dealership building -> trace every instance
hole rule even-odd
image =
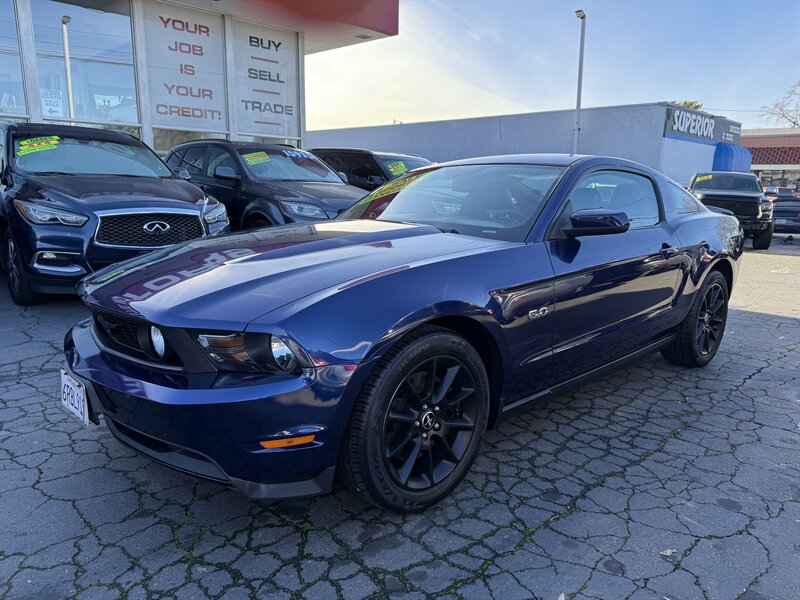
[[[739,143],[742,124],[722,117],[664,102],[582,109],[578,153],[608,155],[634,160],[663,172],[680,183],[686,183],[695,172],[713,169],[736,170],[750,170],[751,153]],[[575,115],[574,109],[557,111],[507,115],[476,118],[308,132],[307,147],[345,146],[417,154],[437,162],[477,156],[542,152],[568,153],[572,152]]]
[[[344,0],[186,0],[182,2],[151,0],[0,0],[0,119],[82,125],[128,130],[159,150],[166,150],[179,142],[202,137],[212,137],[300,144],[304,136],[304,55],[398,34],[398,0],[375,2]]]

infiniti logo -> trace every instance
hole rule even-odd
[[[143,227],[144,231],[149,234],[154,236],[159,237],[167,233],[170,229],[170,225],[163,221],[151,221],[144,224]]]
[[[422,416],[421,421],[422,426],[426,430],[430,430],[434,425],[435,418],[433,412],[428,411]]]

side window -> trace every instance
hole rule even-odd
[[[352,159],[346,155],[327,154],[323,156],[323,161],[327,163],[334,171],[348,173]]]
[[[348,175],[355,181],[357,186],[359,183],[369,185],[369,178],[373,176],[380,178],[381,181],[385,181],[386,177],[376,163],[371,157],[354,157]]]
[[[665,212],[670,216],[684,214],[698,213],[701,209],[699,201],[692,195],[685,190],[674,184],[669,183],[661,189],[665,192],[664,197]]]
[[[182,149],[177,151],[170,154],[166,161],[167,165],[172,169],[179,168],[182,156],[185,151],[186,150]]]
[[[196,146],[190,146],[186,151],[181,161],[181,166],[186,169],[193,176],[203,173],[204,168],[206,151],[207,147],[203,145],[198,145]]]
[[[206,171],[206,175],[209,177],[214,177],[214,173],[217,168],[222,166],[231,168],[238,174],[240,174],[240,170],[233,156],[225,149],[219,146],[212,146]]]
[[[558,230],[568,225],[570,215],[577,210],[599,208],[625,212],[630,222],[630,228],[635,229],[655,225],[660,221],[659,207],[653,183],[646,177],[622,171],[603,170],[592,172],[581,178],[572,190],[565,206],[557,222]]]

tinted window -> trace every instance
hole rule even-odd
[[[202,174],[205,164],[205,158],[207,147],[203,145],[198,145],[196,146],[190,146],[182,157],[181,166],[187,170],[191,176]]]
[[[151,177],[171,177],[171,172],[159,158],[144,146],[106,141],[72,138],[60,136],[39,136],[34,138],[17,138],[14,142],[16,168],[26,172],[37,173],[59,173],[97,175],[121,175]]]
[[[350,181],[356,185],[370,185],[370,177],[376,178],[379,183],[387,180],[377,163],[370,157],[362,157],[358,156],[353,158],[352,165],[347,173]]]
[[[231,167],[238,175],[239,171],[239,168],[233,156],[225,149],[219,146],[212,146],[208,163],[207,174],[209,177],[213,177],[215,170],[219,167]]]
[[[322,156],[322,159],[333,169],[338,172],[348,172],[351,162],[351,158],[346,155],[327,154]]]
[[[663,199],[666,213],[671,215],[695,213],[701,211],[701,206],[696,198],[685,190],[674,184],[670,183],[662,187],[665,195]]]
[[[238,152],[251,176],[257,179],[267,181],[295,181],[326,182],[342,184],[341,178],[324,163],[309,152],[295,149],[287,149],[261,148],[256,146],[239,148]]]
[[[178,168],[180,164],[181,157],[185,150],[180,150],[170,154],[166,161],[168,166],[173,169]]]
[[[405,175],[377,189],[339,216],[340,220],[361,218],[430,224],[445,231],[511,241],[524,241],[563,170],[558,167],[538,165],[461,165],[433,169],[419,173]]]
[[[695,190],[722,190],[746,192],[761,192],[762,190],[758,180],[754,175],[734,173],[717,172],[713,173],[703,173],[697,175],[691,187]]]
[[[578,210],[600,208],[624,212],[628,217],[631,229],[650,226],[658,223],[660,219],[658,203],[652,182],[646,177],[622,171],[595,171],[583,177],[570,192],[570,196],[559,220],[559,229],[569,224],[569,215]]]

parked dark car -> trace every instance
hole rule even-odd
[[[742,172],[713,171],[696,174],[690,182],[688,188],[704,205],[728,210],[737,217],[746,235],[753,237],[753,249],[768,249],[771,243],[774,229],[772,203],[764,194],[758,178],[755,174]]]
[[[290,146],[257,144],[246,142],[231,142],[224,140],[199,140],[182,144],[172,149],[167,157],[167,164],[174,168],[184,168],[190,173],[191,181],[226,205],[232,228],[238,229],[307,222],[314,223],[335,217],[365,195],[363,190],[346,184],[339,175],[312,154]]]
[[[417,168],[433,164],[426,159],[416,155],[398,153],[376,152],[363,149],[345,148],[317,148],[310,150],[338,172],[345,174],[349,183],[369,191],[373,190],[391,180]]]
[[[796,234],[800,233],[800,198],[791,189],[784,187],[770,187],[765,191],[765,195],[773,202],[773,207],[774,231],[778,233],[783,233]]]
[[[77,282],[85,275],[103,267],[170,244],[227,231],[228,222],[224,206],[188,182],[176,177],[162,161],[142,142],[125,132],[78,127],[0,122],[0,235],[2,239],[2,263],[12,299],[18,304],[25,305],[41,301],[46,293],[74,293]]]
[[[80,294],[93,315],[67,334],[61,401],[87,423],[101,416],[120,441],[163,464],[228,485],[253,498],[280,498],[328,492],[336,470],[349,487],[376,505],[398,511],[421,510],[448,495],[468,472],[487,427],[495,427],[501,417],[528,408],[634,359],[660,350],[667,361],[688,367],[704,367],[720,348],[744,237],[736,218],[708,210],[682,188],[651,169],[622,159],[557,155],[516,155],[457,161],[412,172],[378,189],[333,221],[256,230],[176,246],[85,278]]]

